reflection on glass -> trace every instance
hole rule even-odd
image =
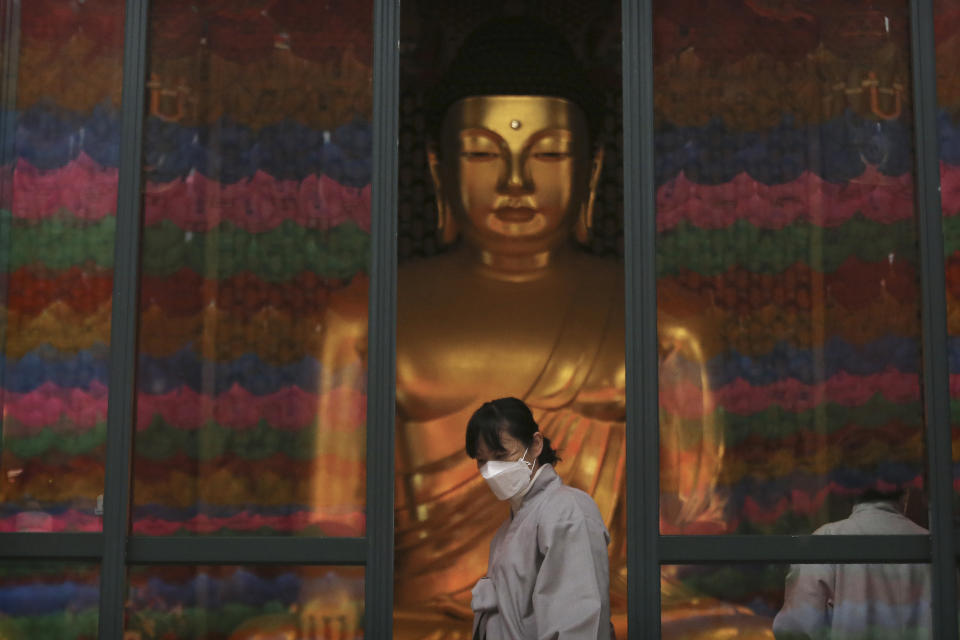
[[[745,565],[741,566],[717,565],[694,566],[666,565],[661,567],[661,637],[665,640],[689,640],[731,638],[742,640],[765,640],[773,638],[771,628],[773,618],[783,601],[784,579],[787,570],[786,566]]]
[[[107,380],[117,188],[124,0],[95,0],[83,3],[21,2],[19,29],[0,35],[0,57],[12,72],[0,79],[0,270],[0,375],[2,422],[2,458],[0,462],[0,531],[98,531],[102,527],[96,500],[103,491]],[[14,2],[0,4],[0,13],[13,12]]]
[[[564,41],[579,37],[584,20],[619,42],[619,22],[614,4],[578,5],[576,14],[558,10],[556,32],[531,18],[503,27],[498,45],[486,39],[474,49],[490,55],[445,55],[443,81],[418,66],[431,48],[431,35],[459,23],[463,38],[487,20],[461,6],[434,4],[410,41],[406,70],[423,74],[409,88],[429,95],[419,114],[410,112],[411,137],[429,150],[429,171],[422,178],[438,195],[419,215],[440,246],[439,255],[416,257],[399,266],[397,337],[397,428],[396,597],[394,638],[469,637],[472,622],[471,589],[487,571],[491,537],[508,516],[506,503],[498,503],[463,450],[467,419],[484,401],[509,395],[523,399],[563,460],[555,467],[565,483],[591,493],[611,533],[611,605],[623,633],[626,589],[623,498],[624,440],[624,359],[623,264],[614,257],[591,255],[586,248],[595,229],[594,198],[603,171],[604,93],[614,91],[600,85],[592,91]],[[410,232],[415,222],[402,209],[400,224]],[[618,160],[612,156],[606,170],[616,173]],[[416,191],[413,181],[400,190]]]
[[[133,531],[142,534],[223,534],[233,532],[271,534],[364,535],[366,334],[344,330],[348,319],[366,317],[365,286],[370,226],[371,2],[298,2],[188,3],[159,0],[151,3],[148,114],[144,136],[144,214],[137,435],[135,444]]]
[[[908,6],[907,2],[783,3],[668,1],[655,3],[655,67],[658,301],[661,355],[660,388],[662,533],[805,533],[848,514],[854,497],[869,489],[922,488],[923,422],[920,400],[917,254],[913,202]]]
[[[943,219],[948,339],[954,473],[954,511],[960,514],[960,214],[960,136],[960,75],[954,63],[960,50],[960,0],[939,0],[934,3],[935,23],[940,156],[941,200]]]
[[[7,561],[0,564],[0,637],[4,640],[31,640],[45,638],[68,640],[91,640],[97,637],[99,604],[99,569],[94,565],[23,561]]]
[[[131,567],[128,576],[126,637],[136,640],[164,640],[168,638],[187,640],[212,640],[226,638],[233,640],[288,640],[313,639],[360,640],[363,636],[364,572],[362,567],[208,566]]]
[[[829,638],[837,640],[862,640],[868,638],[887,638],[901,640],[926,640],[931,638],[931,588],[929,566],[920,564],[807,564],[803,565],[734,565],[662,566],[663,609],[661,619],[661,638],[690,640],[728,638],[749,639],[774,637],[778,640],[799,640],[803,638]],[[674,593],[684,594],[698,594],[696,616],[680,614],[669,606]]]

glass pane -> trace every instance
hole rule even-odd
[[[43,638],[55,638],[59,640],[91,640],[98,635],[99,593],[99,569],[94,565],[23,561],[5,561],[0,564],[0,636],[5,640],[29,640]]]
[[[359,536],[364,534],[365,473],[366,293],[370,216],[372,49],[371,2],[293,2],[192,3],[160,0],[150,3],[149,114],[145,124],[144,214],[137,435],[135,441],[133,531],[142,535],[239,533]]]
[[[0,531],[99,531],[102,525],[97,505],[103,490],[112,278],[118,172],[124,0],[90,0],[84,3],[42,2],[3,2],[0,9],[10,28],[0,34],[0,54],[5,71],[0,80],[0,266],[0,386],[2,445],[0,499]]]
[[[130,640],[159,640],[169,638],[185,640],[213,640],[315,639],[360,640],[363,636],[364,594],[364,572],[362,567],[216,566],[179,566],[147,567],[139,566],[130,568],[128,575],[126,638]]]
[[[399,157],[397,371],[395,639],[471,637],[471,589],[487,572],[493,534],[509,517],[509,504],[497,500],[464,450],[467,421],[484,402],[509,396],[522,399],[561,460],[554,466],[563,483],[590,493],[611,535],[611,544],[589,560],[609,568],[609,593],[613,615],[622,632],[626,623],[624,312],[622,245],[621,89],[620,2],[487,3],[419,0],[403,4]],[[525,575],[530,578],[544,567],[528,567]],[[543,452],[533,455],[545,470]],[[520,7],[523,15],[503,21]]]
[[[960,214],[960,142],[957,136],[960,131],[960,77],[952,55],[960,49],[960,0],[938,0],[934,3],[936,46],[940,157],[941,199],[943,215],[944,250],[946,263],[946,291],[952,430],[954,470],[954,511],[960,514]]]
[[[924,430],[920,398],[919,289],[913,201],[908,2],[857,1],[841,3],[657,2],[655,48],[658,311],[660,344],[661,526],[662,533],[809,533],[825,522],[846,516],[855,497],[869,490],[885,493],[922,490]]]
[[[661,638],[668,640],[699,638],[790,639],[809,638],[830,638],[834,640],[924,640],[932,638],[930,566],[923,564],[804,564],[798,565],[676,565],[661,567]]]

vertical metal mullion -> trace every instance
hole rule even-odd
[[[6,209],[8,213],[0,219],[0,285],[0,298],[6,307],[9,289],[9,269],[13,200],[13,173],[16,161],[15,132],[16,128],[20,46],[20,23],[21,5],[20,0],[6,0],[3,4],[0,28],[0,35],[3,39],[0,44],[3,54],[0,82],[0,171],[9,168],[9,173],[0,177],[0,209]],[[7,334],[7,322],[5,316],[0,324],[0,375],[0,407],[5,403],[7,356],[5,349]],[[3,415],[0,411],[0,454],[3,450]]]
[[[659,426],[656,301],[654,140],[653,121],[653,59],[652,0],[622,0],[623,39],[623,121],[624,221],[626,280],[626,388],[627,420],[626,437],[627,459],[635,462],[627,465],[627,508],[628,624],[633,637],[657,638],[660,630],[660,577],[658,552],[659,522]]]
[[[99,637],[103,640],[113,640],[123,637],[126,557],[129,513],[131,456],[135,406],[140,242],[141,168],[147,57],[147,25],[150,0],[126,0],[125,12],[121,134],[112,303],[105,485],[104,492],[103,560],[101,570]]]
[[[952,522],[952,472],[946,314],[945,273],[939,174],[935,44],[932,3],[927,0],[911,0],[911,47],[914,109],[916,173],[916,195],[922,292],[923,388],[927,435],[930,505],[930,529],[932,537],[933,638],[957,638],[956,593],[956,576]]]
[[[12,169],[16,151],[15,144],[16,110],[19,72],[20,38],[20,22],[21,4],[20,0],[0,0],[2,11],[0,18],[0,49],[3,55],[2,64],[0,68],[0,167],[10,165]],[[12,192],[5,179],[0,185],[0,207],[7,205],[11,200]],[[10,179],[12,183],[12,170]]]
[[[366,471],[367,475],[367,515],[366,524],[367,548],[365,586],[365,638],[392,638],[394,515],[395,346],[396,342],[397,218],[399,97],[399,0],[374,0],[373,142],[372,215],[369,310]]]

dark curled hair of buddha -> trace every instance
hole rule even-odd
[[[506,451],[502,444],[501,433],[505,430],[508,434],[528,447],[532,445],[534,434],[540,431],[530,409],[523,401],[513,397],[506,397],[487,402],[475,411],[468,422],[466,433],[466,451],[470,458],[477,458],[478,443],[481,439],[490,451],[500,453]],[[541,465],[557,463],[560,459],[556,451],[551,445],[549,438],[543,436],[543,448],[536,461]]]
[[[603,119],[603,104],[584,67],[570,44],[558,30],[532,17],[501,17],[483,24],[468,35],[441,79],[427,95],[427,113],[432,129],[429,133],[434,140],[439,140],[440,127],[447,109],[456,101],[471,96],[496,95],[522,95],[551,96],[566,99],[576,104],[584,111],[592,137],[596,137]]]

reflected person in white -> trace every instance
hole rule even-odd
[[[926,640],[932,638],[931,603],[931,584],[929,566],[922,564],[849,564],[793,564],[787,576],[784,605],[774,620],[773,629],[776,640],[860,640],[871,639]],[[813,535],[926,535],[928,531],[903,515],[903,492],[885,493],[869,490],[860,497],[849,518],[823,525]]]
[[[477,461],[479,471],[498,499],[510,501],[510,516],[497,531],[491,544],[487,575],[479,580],[472,592],[472,607],[475,613],[473,632],[474,640],[535,640],[546,638],[557,640],[607,640],[611,638],[609,586],[608,532],[594,500],[587,493],[565,485],[552,467],[559,459],[548,438],[542,435],[528,406],[519,399],[508,397],[485,403],[470,418],[466,432],[466,452]]]

